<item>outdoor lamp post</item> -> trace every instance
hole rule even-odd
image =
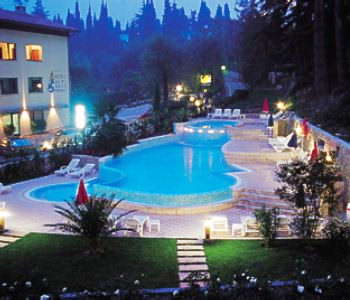
[[[176,92],[181,93],[183,90],[183,85],[182,84],[178,84],[177,86],[176,84]]]
[[[204,235],[205,239],[210,240],[211,236],[211,229],[212,225],[210,220],[206,220],[204,223]]]
[[[286,110],[286,104],[284,102],[280,101],[277,103],[277,109],[283,112],[284,111]]]
[[[227,69],[226,65],[223,65],[222,64],[221,69],[223,72],[227,70]]]

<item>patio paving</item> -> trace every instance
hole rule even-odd
[[[53,175],[48,176],[12,185],[14,190],[10,193],[0,195],[0,201],[6,201],[7,208],[11,215],[6,222],[6,227],[12,232],[20,233],[39,232],[55,232],[50,228],[46,227],[45,224],[51,224],[62,220],[54,211],[54,203],[42,201],[36,201],[26,198],[25,193],[34,188],[51,184],[78,182],[78,179],[72,179]],[[156,232],[150,232],[145,231],[144,237],[196,238],[194,239],[201,239],[204,235],[203,228],[204,222],[213,216],[227,216],[229,223],[240,223],[240,217],[250,215],[252,211],[239,207],[225,210],[214,213],[209,213],[193,215],[186,215],[180,216],[147,214],[152,219],[160,219],[161,229],[160,233]],[[239,185],[234,188],[248,188],[272,192],[279,186],[275,179],[275,168],[273,164],[265,164],[257,162],[251,162],[243,161],[240,167],[250,170],[247,172],[233,173],[239,180]],[[262,149],[268,148],[267,142],[256,141],[252,140],[248,142],[241,139],[233,140],[226,145],[226,151],[231,151],[234,153],[235,149],[249,149],[256,151],[261,145]],[[141,210],[135,214],[142,214]],[[123,212],[121,209],[116,212]]]

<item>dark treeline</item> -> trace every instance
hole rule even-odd
[[[185,13],[184,8],[178,6],[170,0],[164,0],[164,11],[161,19],[157,16],[153,0],[146,0],[135,18],[122,29],[120,23],[109,16],[107,4],[103,2],[97,16],[90,8],[85,19],[81,15],[78,2],[76,2],[74,12],[69,11],[64,21],[59,15],[54,16],[54,21],[78,28],[79,32],[72,35],[70,42],[70,58],[73,99],[92,98],[96,95],[116,99],[119,103],[153,97],[158,85],[161,90],[162,100],[167,101],[170,87],[179,82],[185,82],[195,90],[198,82],[195,77],[200,73],[207,72],[215,74],[216,81],[215,92],[222,90],[222,78],[220,67],[224,64],[233,67],[236,63],[234,56],[234,42],[238,26],[238,21],[232,19],[229,5],[219,6],[214,14],[210,11],[205,1],[201,1],[198,13],[193,10],[188,17]]]

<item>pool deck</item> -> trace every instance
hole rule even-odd
[[[242,154],[247,153],[258,153],[261,157],[265,154],[277,161],[282,157],[277,153],[268,145],[266,136],[264,136],[264,124],[258,120],[254,121],[246,120],[246,127],[243,123],[240,128],[247,133],[246,138],[242,136],[238,138],[234,138],[223,147],[226,159],[232,163],[250,171],[234,174],[239,178],[240,182],[239,188],[258,190],[269,192],[273,192],[278,186],[275,177],[275,163],[270,160],[249,160],[249,156],[242,159]],[[63,220],[54,211],[54,205],[52,202],[36,201],[26,198],[25,194],[32,189],[41,186],[53,184],[77,182],[79,180],[53,175],[36,179],[13,185],[13,189],[11,193],[0,195],[0,201],[5,201],[7,208],[11,215],[6,221],[6,226],[11,232],[25,234],[31,232],[54,232],[51,228],[45,227],[44,224],[50,224]],[[153,219],[159,219],[161,226],[161,233],[152,232],[152,233],[145,232],[145,237],[203,238],[203,226],[205,221],[214,216],[227,216],[229,223],[239,223],[242,216],[252,215],[252,211],[245,209],[233,207],[219,212],[190,215],[159,215],[146,213]],[[249,131],[257,133],[261,129],[261,135],[254,138],[254,134],[249,135]],[[139,210],[136,214],[141,215],[147,214]],[[291,153],[284,153],[283,157],[288,157]],[[121,209],[116,212],[123,212]]]

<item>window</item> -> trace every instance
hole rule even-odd
[[[16,44],[12,43],[2,42],[0,42],[0,60],[16,60]]]
[[[29,93],[42,93],[43,91],[43,83],[42,78],[38,77],[31,77],[28,79],[29,85]]]
[[[18,93],[18,89],[17,78],[0,78],[0,84],[1,94],[5,95],[8,94],[16,94]]]
[[[42,61],[43,59],[43,53],[42,46],[38,45],[27,45],[26,48],[26,59],[30,61]]]

